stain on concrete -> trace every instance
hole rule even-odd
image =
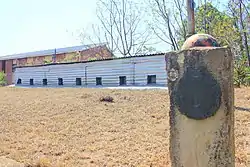
[[[207,69],[205,66],[201,65],[199,66],[194,63],[198,61],[187,60],[191,57],[187,57],[185,66],[186,67],[182,78],[180,79],[174,92],[174,99],[179,111],[183,114],[190,118],[199,120],[201,119],[205,119],[212,116],[216,113],[220,106],[221,102],[221,89],[219,84],[213,76]]]

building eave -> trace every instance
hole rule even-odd
[[[13,68],[20,68],[35,67],[49,66],[58,65],[65,65],[72,64],[87,63],[93,62],[108,61],[122,59],[134,58],[143,57],[158,56],[160,56],[168,54],[169,53],[156,53],[152,54],[138,55],[133,56],[121,57],[107,58],[103,59],[89,60],[85,61],[71,62],[55,63],[44,64],[38,65],[22,66],[17,66]]]
[[[56,53],[56,54],[60,54],[76,52],[83,51],[92,48],[98,47],[105,46],[105,43],[99,43],[101,44],[87,45],[81,45],[68,47],[60,48],[51,49],[38,51],[22,53],[15,54],[3,56],[0,56],[0,60],[8,60],[19,59],[32,57],[36,57],[52,55]]]

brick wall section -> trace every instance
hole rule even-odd
[[[70,57],[65,56],[68,54],[60,54],[56,55],[56,62],[60,63],[65,62],[87,61],[90,60],[99,59],[112,58],[112,54],[108,49],[106,46],[99,46],[92,48],[82,51],[76,56],[68,56]],[[26,61],[29,59],[27,58],[16,59],[16,64],[17,66],[34,65],[44,64],[45,56],[42,56],[38,57],[29,58],[34,60],[30,62]],[[5,71],[8,85],[12,84],[13,82],[13,74],[12,70],[13,66],[13,60],[6,60],[6,64]],[[0,61],[0,71],[2,71],[2,61]],[[52,54],[51,56],[51,61],[52,59]],[[73,54],[75,55],[75,53],[70,53]]]
[[[65,60],[65,54],[64,53],[62,54],[57,54],[55,60],[55,62],[64,62]]]
[[[90,59],[100,59],[111,58],[112,56],[111,52],[104,46],[100,46],[100,47],[91,48],[87,50],[82,51],[81,54],[81,61],[86,61]]]
[[[78,53],[77,52],[58,54],[56,56],[56,61],[57,63],[70,62],[86,61],[91,60],[99,59],[112,58],[112,54],[108,49],[106,46],[98,46],[96,47],[87,49]],[[45,64],[45,57],[51,57],[49,59],[51,63],[52,61],[52,55],[48,55],[46,56],[42,56],[30,58],[27,58],[17,59],[17,66],[34,65],[38,65]]]
[[[8,85],[12,84],[12,78],[13,74],[12,73],[12,67],[13,61],[11,60],[7,60],[6,63],[6,70],[5,68],[6,74],[7,83]]]
[[[6,63],[5,66],[5,71],[7,82],[8,85],[12,84],[12,75],[13,77],[12,70],[12,64],[13,64],[12,60],[6,60],[5,63]],[[2,71],[2,61],[0,61],[0,71]]]
[[[2,70],[2,61],[0,61],[0,73]]]
[[[57,63],[68,62],[89,61],[87,60],[99,59],[112,58],[112,56],[111,52],[106,48],[108,47],[103,46],[100,46],[92,48],[82,51],[81,51],[79,56],[75,56],[68,58],[67,59],[67,55],[71,55],[68,53],[69,54],[57,54],[56,57],[56,61]],[[71,53],[71,54],[75,54],[76,53]]]

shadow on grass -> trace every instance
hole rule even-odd
[[[235,109],[242,111],[245,111],[250,112],[250,108],[239,107],[235,106]]]

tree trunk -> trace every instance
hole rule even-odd
[[[239,12],[240,16],[239,19],[240,17],[240,22],[243,33],[244,40],[244,44],[246,53],[246,55],[248,58],[248,63],[250,67],[250,58],[248,45],[248,41],[247,34],[245,28],[245,26],[243,20],[242,4],[243,3],[242,0],[240,0],[240,5],[239,3],[240,7],[239,5],[240,14]]]

